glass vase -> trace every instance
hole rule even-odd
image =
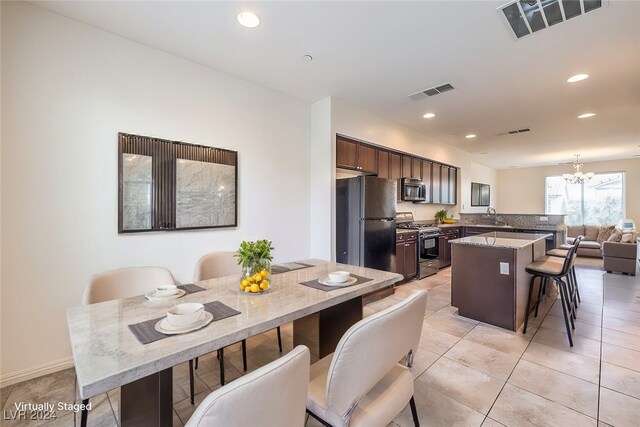
[[[243,267],[240,285],[240,290],[246,293],[253,294],[260,294],[269,291],[271,287],[271,262],[268,260],[260,260],[246,267]]]

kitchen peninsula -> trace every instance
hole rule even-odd
[[[536,258],[545,254],[545,240],[549,237],[549,233],[518,233],[497,231],[451,240],[451,305],[458,308],[460,315],[514,331],[516,331],[524,321],[528,294],[528,284],[531,276],[525,271],[525,267]]]

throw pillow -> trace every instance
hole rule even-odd
[[[613,242],[619,242],[621,241],[622,235],[621,231],[616,229],[611,235],[608,239],[608,241]]]
[[[603,226],[601,227],[600,227],[598,235],[596,241],[601,244],[605,241],[609,239],[609,238],[612,234],[614,232],[615,226]]]
[[[624,243],[636,243],[639,233],[637,232],[633,232],[629,233],[623,233],[621,238],[621,242]]]

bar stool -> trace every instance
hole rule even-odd
[[[531,307],[531,300],[536,278],[540,278],[540,284],[538,290],[538,297],[534,305],[536,318],[538,311],[538,307],[541,300],[541,295],[545,280],[552,279],[557,285],[559,290],[567,334],[570,346],[573,346],[572,330],[576,328],[573,321],[575,317],[575,300],[576,294],[574,289],[570,289],[568,277],[575,259],[575,253],[577,249],[577,245],[574,241],[574,245],[567,250],[567,254],[563,262],[559,262],[560,258],[551,256],[542,256],[526,266],[525,271],[533,276],[530,281],[528,296],[525,321],[522,333],[526,333],[529,316],[534,307]]]
[[[566,258],[568,253],[569,248],[575,245],[577,250],[580,242],[584,236],[580,235],[575,238],[575,239],[572,245],[566,244],[562,245],[560,248],[553,249],[547,252],[546,255],[551,256],[562,258]],[[575,265],[573,265],[570,272],[569,279],[569,285],[575,292],[577,299],[574,303],[577,307],[581,301],[576,273],[575,272]]]

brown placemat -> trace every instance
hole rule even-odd
[[[130,325],[128,327],[141,344],[147,344],[171,336],[163,334],[155,330],[155,324],[165,317],[161,317]],[[208,303],[204,304],[204,309],[213,315],[213,322],[242,313],[218,301]]]
[[[313,267],[313,265],[311,265],[299,262],[293,262],[289,263],[286,263],[282,265],[272,265],[271,270],[272,274],[279,274],[303,269]]]
[[[350,277],[354,277],[358,280],[356,282],[350,285],[344,286],[329,286],[319,283],[319,279],[317,279],[305,282],[301,282],[300,284],[306,286],[314,288],[323,291],[329,291],[347,288],[348,287],[354,286],[368,282],[374,279],[372,279],[360,276],[354,274],[350,274]]]
[[[207,289],[201,287],[194,284],[183,284],[185,285],[180,285],[176,287],[183,290],[188,294],[204,291]]]

